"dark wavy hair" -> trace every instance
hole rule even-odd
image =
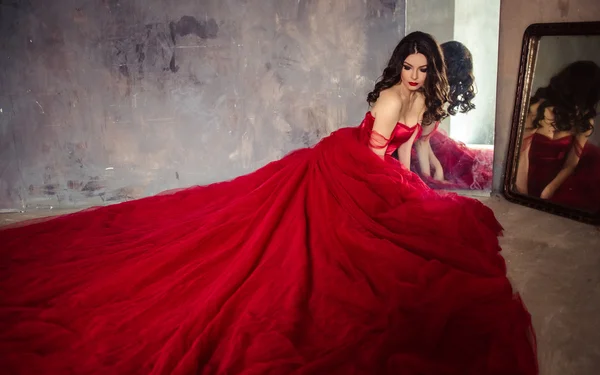
[[[401,74],[405,60],[410,54],[421,53],[427,58],[427,76],[422,89],[424,93],[426,109],[422,122],[424,126],[440,120],[447,116],[444,106],[448,99],[448,83],[445,66],[440,47],[431,35],[423,32],[416,31],[409,34],[404,37],[395,48],[389,61],[381,76],[376,83],[373,90],[367,95],[367,102],[371,105],[375,103],[379,97],[381,91],[392,87],[401,81]]]
[[[551,106],[554,117],[553,127],[559,131],[568,131],[577,134],[585,133],[594,127],[589,122],[597,115],[596,108],[600,100],[600,68],[594,61],[577,61],[568,65],[551,78],[548,86],[539,88],[530,100],[530,105],[541,102],[537,110],[536,116],[532,124],[536,128],[540,127],[540,123],[544,118],[545,109]]]
[[[475,81],[473,74],[473,61],[472,54],[466,46],[457,41],[451,41],[441,44],[441,48],[445,62],[449,88],[449,105],[446,110],[451,115],[455,115],[458,113],[466,113],[475,108],[475,104],[471,102],[474,98],[476,94]]]

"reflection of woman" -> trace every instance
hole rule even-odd
[[[179,374],[513,374],[534,375],[537,371],[530,317],[520,300],[514,296],[496,237],[501,228],[490,210],[477,201],[451,194],[440,195],[423,184],[417,176],[388,155],[396,149],[407,164],[412,142],[421,132],[421,122],[438,121],[443,113],[445,74],[440,50],[431,36],[418,32],[407,35],[397,46],[382,77],[368,97],[371,108],[360,126],[340,129],[310,148],[298,150],[252,173],[233,180],[94,209],[0,232],[2,265],[0,272],[0,366],[6,374]]]
[[[566,205],[593,211],[600,211],[600,149],[587,141],[594,130],[594,119],[597,105],[600,100],[600,67],[592,61],[577,61],[567,66],[552,78],[548,86],[539,88],[531,99],[525,126],[516,179],[516,187],[519,192]]]
[[[493,150],[468,148],[464,143],[454,140],[444,133],[437,130],[437,125],[424,128],[423,136],[415,142],[415,155],[419,156],[419,163],[414,162],[412,167],[431,187],[480,190],[491,188],[492,172]],[[447,109],[448,114],[466,113],[476,107],[472,102],[475,95],[472,54],[461,42],[453,41],[441,44],[445,60],[450,90],[449,101]],[[432,168],[434,172],[432,180],[431,175]]]

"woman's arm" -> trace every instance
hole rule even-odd
[[[528,184],[529,162],[529,152],[533,136],[541,128],[533,124],[537,114],[537,110],[539,106],[543,101],[543,100],[529,106],[529,108],[525,122],[525,127],[522,136],[522,140],[520,146],[517,168],[516,175],[515,187],[518,192],[522,194],[528,194]]]
[[[418,132],[417,128],[413,128],[413,133],[411,137],[398,148],[398,156],[401,163],[406,169],[411,170],[411,152],[417,136],[419,132]],[[417,93],[415,97],[412,105],[415,110],[419,112],[417,118],[419,123],[421,123],[426,109],[425,98],[423,94]],[[419,160],[420,158],[418,155],[417,157]]]
[[[434,153],[429,142],[429,139],[426,140],[429,150],[430,156],[429,154],[430,164],[434,170],[434,179],[438,181],[444,181],[444,171],[440,161],[439,160]]]
[[[421,137],[415,141],[415,147],[417,158],[419,164],[420,174],[424,176],[431,177],[431,158],[432,152],[430,152],[431,148],[429,142],[429,138],[432,133],[437,129],[437,122],[435,127],[431,126],[426,126],[422,127]]]
[[[540,197],[543,199],[550,199],[565,181],[575,170],[578,164],[584,147],[588,140],[588,138],[594,129],[590,129],[585,133],[577,135],[574,140],[571,148],[564,163],[562,168],[556,176],[543,190]],[[591,120],[592,126],[593,124],[593,120]]]
[[[421,174],[428,177],[431,177],[431,170],[433,167],[434,173],[433,179],[440,181],[444,181],[444,173],[443,168],[439,160],[435,155],[430,145],[429,138],[415,140],[415,147],[419,164]]]
[[[421,139],[415,141],[415,148],[419,165],[420,173],[423,176],[431,177],[430,150],[430,146],[428,141]]]
[[[398,121],[398,117],[401,109],[401,102],[399,97],[395,93],[388,91],[383,91],[375,104],[371,110],[371,112],[375,119],[369,145],[372,151],[383,159],[385,156],[390,137]]]
[[[415,146],[421,173],[427,177],[431,177],[431,168],[434,168],[434,179],[440,181],[444,180],[444,173],[443,168],[439,160],[434,153],[431,147],[430,142],[431,135],[436,131],[440,122],[436,122],[434,126],[427,126],[423,128],[422,135],[420,139],[415,142]]]
[[[524,129],[522,142],[520,147],[516,175],[515,187],[518,192],[522,194],[528,194],[528,184],[529,162],[529,152],[532,140],[532,138],[536,132],[537,129],[532,127]]]

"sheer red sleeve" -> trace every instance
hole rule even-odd
[[[369,146],[373,149],[377,150],[386,149],[388,146],[390,142],[391,138],[387,138],[381,134],[374,130],[371,130],[370,133],[369,142]]]

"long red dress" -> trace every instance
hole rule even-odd
[[[600,148],[588,142],[579,153],[580,159],[575,170],[561,185],[549,200],[554,203],[595,213],[600,212]],[[555,139],[551,139],[539,133],[536,133],[524,140],[526,146],[523,150],[528,150],[529,165],[528,178],[528,194],[539,197],[544,189],[557,175],[563,167],[566,159],[573,145],[574,137],[570,136]]]
[[[0,301],[0,366],[3,374],[185,375],[198,374],[358,374],[455,375],[537,374],[537,364],[530,316],[510,285],[497,239],[501,229],[492,212],[478,201],[451,194],[441,195],[425,186],[418,177],[390,157],[383,161],[369,149],[374,119],[369,113],[360,126],[336,131],[311,148],[301,149],[250,174],[228,181],[93,209],[37,223],[0,231],[1,256]],[[398,124],[389,142],[388,154],[421,128]]]

